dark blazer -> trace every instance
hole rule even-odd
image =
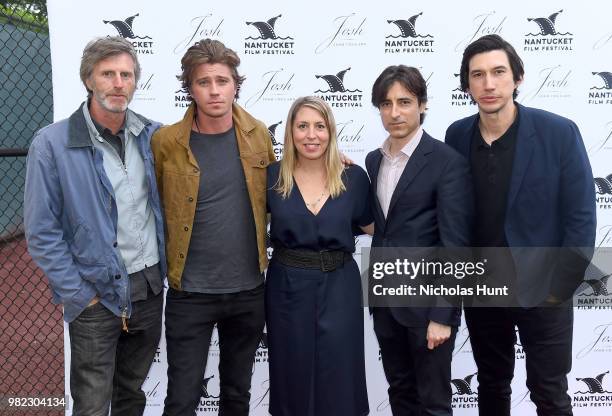
[[[372,247],[456,247],[469,246],[472,226],[473,204],[472,185],[467,162],[464,157],[442,142],[435,139],[424,132],[420,142],[408,162],[393,193],[386,220],[380,206],[377,196],[378,173],[383,156],[379,148],[371,152],[366,156],[366,167],[371,180],[373,210],[375,225],[375,231],[372,241]],[[406,326],[427,326],[430,320],[440,323],[455,326],[460,324],[460,308],[424,308],[392,307],[390,311],[397,321]]]
[[[573,121],[552,113],[518,104],[519,124],[504,226],[507,243],[512,249],[519,287],[519,298],[523,304],[533,305],[542,302],[550,293],[561,299],[569,298],[582,279],[595,242],[596,224],[595,192],[592,172],[586,151],[578,128]],[[454,122],[447,130],[445,142],[469,159],[471,140],[475,130],[478,126],[478,114]],[[543,255],[534,260],[529,251],[533,254],[535,250],[519,250],[528,247],[573,247],[581,250],[565,250],[552,257]],[[569,254],[579,251],[584,261],[576,261],[576,257]]]

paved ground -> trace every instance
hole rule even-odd
[[[0,415],[64,415],[63,408],[25,407],[16,408],[8,405],[8,397],[29,398],[27,397],[64,397],[64,357],[62,313],[59,306],[50,303],[51,296],[46,279],[42,273],[34,264],[27,252],[24,238],[20,238],[7,242],[0,240]]]

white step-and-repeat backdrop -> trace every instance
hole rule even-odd
[[[294,99],[304,95],[319,95],[331,104],[337,120],[341,150],[362,166],[367,153],[378,146],[385,137],[377,111],[369,102],[372,83],[385,66],[400,63],[420,68],[429,85],[428,115],[423,127],[440,140],[450,122],[477,111],[467,95],[459,91],[458,72],[463,49],[469,42],[485,34],[498,33],[513,44],[525,62],[526,74],[518,100],[525,105],[543,108],[573,119],[581,129],[597,181],[598,246],[612,246],[612,44],[612,3],[589,1],[579,3],[567,0],[539,2],[519,0],[499,5],[485,0],[451,3],[438,0],[419,2],[316,1],[297,3],[282,1],[249,2],[245,1],[211,2],[188,0],[174,2],[49,0],[55,121],[69,116],[87,95],[77,73],[84,45],[95,36],[121,35],[134,42],[143,71],[131,108],[151,118],[168,124],[181,118],[188,104],[176,78],[180,68],[180,59],[189,45],[204,37],[217,38],[236,51],[242,59],[241,73],[247,76],[238,101],[252,114],[266,123],[277,138],[273,146],[280,157],[287,110]],[[612,410],[612,308],[612,296],[598,297],[594,304],[586,297],[575,313],[573,369],[569,377],[569,390],[576,415],[608,415]],[[466,328],[462,327],[456,342],[453,366],[453,406],[457,415],[477,415],[476,373]],[[390,415],[379,351],[368,314],[365,321],[367,374],[371,415]],[[161,415],[166,386],[165,346],[163,339],[144,389],[148,397],[146,415]],[[255,358],[251,406],[253,415],[267,415],[268,394],[267,348],[264,336]],[[218,407],[218,341],[213,337],[198,415],[216,414]],[[536,414],[525,384],[524,354],[519,341],[516,346],[516,376],[512,386],[514,415]],[[337,75],[341,86],[326,83],[326,75]],[[370,244],[368,239],[360,237],[360,246]]]

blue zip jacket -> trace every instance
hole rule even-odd
[[[26,174],[24,210],[24,224],[29,253],[48,278],[53,294],[53,302],[64,304],[64,321],[72,322],[96,295],[100,298],[100,302],[117,316],[130,317],[132,308],[129,296],[130,291],[128,274],[117,245],[117,209],[113,189],[103,167],[103,152],[94,148],[81,107],[68,118],[50,125],[37,132],[29,149]],[[148,201],[154,213],[159,254],[162,276],[166,277],[166,263],[163,221],[154,170],[154,162],[150,146],[151,136],[161,125],[132,112],[141,125],[130,128],[145,165],[145,172],[148,185]]]

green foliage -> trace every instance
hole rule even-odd
[[[45,0],[0,0],[0,23],[8,23],[26,30],[41,32],[48,32],[47,5]]]

